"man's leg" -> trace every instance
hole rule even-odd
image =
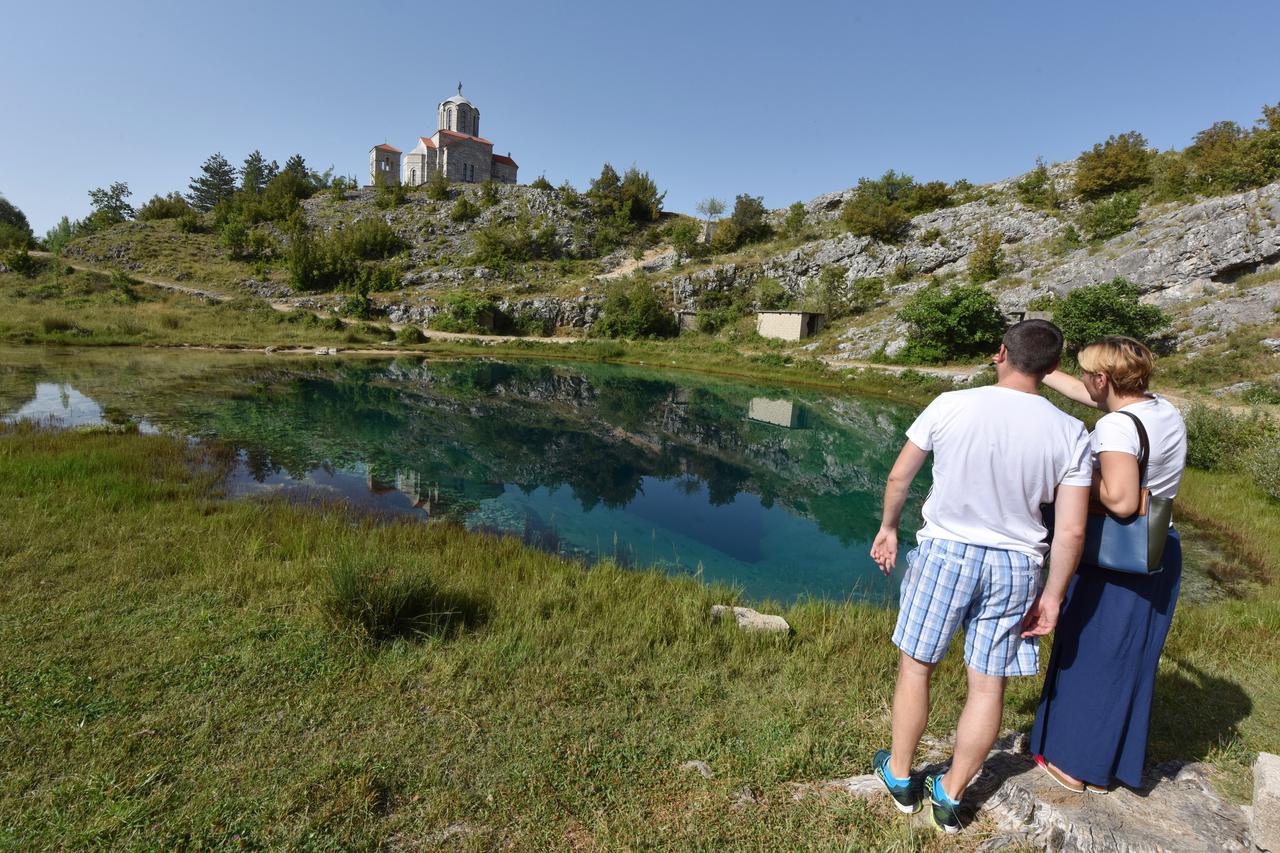
[[[998,735],[1002,717],[1006,677],[987,675],[967,666],[968,684],[968,696],[958,724],[955,751],[951,766],[941,781],[944,789],[949,796],[958,801],[985,761]],[[895,726],[895,757],[897,743]]]
[[[890,770],[897,779],[907,779],[910,773],[916,749],[926,727],[930,705],[930,680],[936,665],[919,661],[901,651],[899,670],[894,695],[892,713],[892,741]]]

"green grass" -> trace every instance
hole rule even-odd
[[[192,296],[171,292],[143,284],[123,274],[71,270],[56,260],[43,260],[38,274],[30,278],[12,273],[0,274],[0,342],[18,344],[231,346],[235,347],[349,345],[350,324],[321,319],[311,311],[279,312],[262,299],[245,296],[214,305]],[[357,337],[356,342],[376,343],[375,337]],[[358,334],[364,324],[355,323],[353,328]]]
[[[227,457],[165,438],[113,433],[48,433],[21,426],[0,433],[0,823],[0,846],[17,848],[235,845],[342,848],[430,845],[452,823],[473,828],[463,847],[751,849],[936,849],[954,842],[914,835],[883,800],[792,799],[789,783],[866,773],[872,749],[886,742],[895,653],[887,639],[893,613],[854,603],[765,604],[795,626],[792,637],[754,638],[708,620],[709,604],[733,600],[733,592],[663,575],[576,564],[447,525],[376,521],[337,507],[220,500],[217,485]],[[1198,474],[1188,477],[1188,506],[1207,508],[1197,520],[1235,530],[1241,556],[1260,565],[1270,579],[1252,599],[1180,608],[1162,670],[1151,758],[1207,757],[1237,795],[1247,796],[1248,760],[1257,751],[1279,749],[1276,573],[1280,563],[1280,523],[1238,479]],[[960,664],[954,655],[939,670],[931,732],[953,728],[964,688]],[[1033,711],[1038,678],[1013,683],[1005,725],[1026,726]],[[709,781],[678,767],[691,758],[707,761],[715,775]],[[991,829],[980,824],[956,843],[970,847]],[[729,808],[745,786],[759,804]]]

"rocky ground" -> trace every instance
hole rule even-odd
[[[989,285],[1011,316],[1076,289],[1120,276],[1136,284],[1146,301],[1159,305],[1175,316],[1179,350],[1195,353],[1244,336],[1280,352],[1280,182],[1235,195],[1145,207],[1135,228],[1102,244],[1075,246],[1063,239],[1076,211],[1074,201],[1051,213],[1018,202],[1014,178],[967,191],[965,203],[914,217],[905,240],[891,244],[843,232],[837,219],[852,189],[822,195],[804,204],[809,237],[749,246],[741,253],[681,266],[655,226],[653,245],[639,253],[627,248],[598,258],[591,247],[597,225],[580,199],[556,189],[499,185],[495,202],[485,205],[479,186],[454,186],[450,200],[432,200],[422,191],[407,192],[404,204],[380,209],[374,190],[349,191],[341,200],[324,191],[304,203],[306,218],[319,231],[338,230],[367,217],[384,218],[411,247],[400,259],[403,289],[377,296],[378,305],[392,323],[428,323],[448,294],[462,290],[485,293],[506,315],[526,318],[549,333],[556,329],[581,334],[595,324],[609,280],[641,272],[679,309],[694,309],[716,291],[741,295],[762,279],[772,279],[797,298],[830,266],[844,267],[844,286],[851,291],[858,279],[877,276],[887,283],[883,301],[866,314],[842,321],[820,342],[805,347],[833,364],[852,363],[898,352],[905,343],[905,329],[896,312],[908,296],[931,281],[967,282],[967,260],[981,231],[992,228],[1003,236],[1004,275]],[[203,286],[211,283],[274,300],[293,300],[301,307],[334,308],[342,298],[336,295],[292,296],[279,270],[252,278],[221,257],[214,235],[166,237],[179,248],[161,253],[153,223],[132,222],[68,247],[67,256]],[[477,229],[521,222],[550,228],[562,261],[525,264],[499,273],[472,261]],[[454,222],[451,213],[463,194],[478,208],[473,220]],[[1072,163],[1050,169],[1064,197],[1069,197]],[[179,249],[189,257],[207,254],[193,275]],[[780,223],[785,211],[770,214]]]

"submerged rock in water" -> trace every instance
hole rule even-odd
[[[760,613],[751,608],[741,607],[731,607],[723,605],[714,605],[711,609],[712,620],[718,620],[731,612],[735,618],[739,629],[750,632],[771,632],[786,633],[790,631],[790,625],[780,616]]]

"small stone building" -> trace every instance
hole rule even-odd
[[[757,332],[760,336],[788,340],[798,340],[812,336],[825,327],[825,315],[820,313],[797,311],[762,311],[757,314]]]
[[[401,183],[401,151],[387,144],[380,144],[373,147],[370,151],[370,164],[371,186],[393,186]]]
[[[493,182],[513,184],[517,182],[518,164],[508,155],[493,154],[493,142],[479,136],[480,111],[462,95],[459,83],[458,93],[438,105],[437,130],[431,137],[420,137],[416,145],[404,156],[397,173],[400,182],[407,186],[420,186],[436,174],[442,174],[451,182]],[[372,183],[379,184],[377,168],[381,168],[376,155],[371,157]]]

